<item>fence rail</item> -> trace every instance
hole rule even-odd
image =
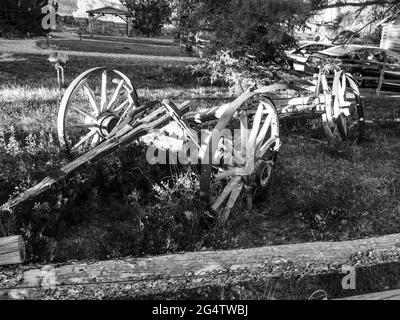
[[[92,299],[147,296],[153,294],[162,294],[209,286],[224,286],[262,281],[274,278],[290,278],[304,275],[333,274],[342,273],[342,266],[353,266],[359,268],[382,262],[387,263],[398,262],[400,254],[400,233],[381,237],[340,242],[315,242],[226,251],[204,251],[136,259],[132,258],[91,263],[78,263],[67,265],[52,265],[30,268],[26,267],[20,272],[0,272],[0,277],[11,286],[0,286],[0,299],[45,299],[49,298],[66,299]]]
[[[398,95],[400,98],[400,89],[399,92],[391,91],[382,92],[382,87],[386,84],[388,84],[388,81],[385,82],[385,72],[388,70],[384,67],[381,67],[380,73],[380,77],[363,77],[354,77],[357,81],[361,82],[362,81],[376,81],[377,85],[378,86],[374,89],[371,88],[367,91],[363,88],[360,89],[360,91],[368,92],[370,93],[369,95],[379,96],[382,94],[385,96],[394,96]],[[327,80],[331,80],[335,77],[332,75],[327,75]],[[400,78],[399,80],[399,88],[400,86]],[[398,65],[399,71],[400,73],[400,68]],[[373,90],[374,92],[375,93],[371,94]]]
[[[336,300],[400,300],[400,290],[389,290],[391,291],[386,291],[378,292],[362,295],[355,296],[339,299]]]

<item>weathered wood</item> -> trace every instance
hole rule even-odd
[[[161,128],[167,124],[171,119],[170,115],[166,114],[166,110],[160,109],[156,111],[136,122],[134,128],[129,122],[121,124],[121,129],[111,133],[104,142],[77,159],[57,171],[51,174],[38,184],[0,207],[0,211],[10,211],[23,202],[27,200],[35,197],[50,189],[59,183],[69,178],[87,163],[96,161],[110,154],[119,148],[135,141],[147,134],[151,133],[151,130]],[[186,101],[177,108],[182,111],[187,108],[190,102]]]
[[[380,94],[381,89],[384,81],[385,68],[386,67],[382,66],[378,85],[376,89],[376,96],[379,96]]]
[[[326,99],[325,96],[321,95],[320,96],[316,96],[302,97],[286,99],[274,99],[274,103],[276,107],[294,106],[299,105],[315,105],[324,104]]]
[[[400,289],[397,290],[390,290],[386,291],[378,292],[362,295],[355,296],[338,299],[335,300],[400,300]]]
[[[318,108],[324,108],[325,104],[325,96],[319,95],[320,96],[299,97],[295,98],[279,99],[274,99],[273,102],[277,108],[279,112],[287,112],[288,107],[292,107],[293,109],[298,108],[299,110],[315,108],[318,110]],[[229,107],[229,103],[225,105],[221,106],[203,110],[190,112],[184,115],[184,118],[188,120],[194,121],[198,123],[202,123],[213,120],[217,120],[221,117],[222,113],[221,111],[224,110],[224,106]]]
[[[252,99],[258,99],[265,100],[272,104],[272,101],[265,97],[271,93],[275,92],[279,90],[284,90],[288,88],[288,86],[284,84],[275,84],[260,88],[254,91],[246,92],[241,95],[231,103],[220,107],[217,113],[220,114],[218,122],[213,130],[210,138],[202,152],[202,160],[203,160],[200,181],[200,195],[203,200],[208,201],[211,206],[215,199],[210,193],[211,191],[211,183],[212,169],[213,165],[210,159],[214,159],[214,156],[216,148],[215,141],[219,140],[220,133],[225,129],[231,121],[234,115],[241,106]]]
[[[21,236],[12,236],[10,237],[0,238],[0,265],[4,265],[19,264],[24,262],[25,256],[25,251],[24,242]]]
[[[342,266],[352,266],[361,267],[379,263],[398,262],[400,258],[400,233],[376,238],[339,242],[321,242],[283,245],[258,248],[226,251],[195,252],[137,259],[129,258],[120,260],[91,263],[76,263],[69,265],[7,270],[0,271],[0,276],[3,280],[0,284],[0,299],[94,299],[144,296],[152,294],[161,294],[212,285],[217,286],[224,286],[242,283],[267,280],[273,277],[295,277],[307,274],[341,273]]]

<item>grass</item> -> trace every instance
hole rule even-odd
[[[178,46],[172,45],[161,44],[153,42],[150,44],[143,41],[137,41],[135,43],[124,41],[116,41],[98,40],[94,41],[90,40],[52,40],[50,45],[56,46],[58,50],[72,51],[95,52],[107,53],[122,54],[148,55],[151,56],[163,56],[182,57],[186,56],[184,52],[182,52]],[[37,41],[38,47],[47,48],[47,42],[44,40]]]
[[[104,41],[119,42],[127,43],[132,44],[152,45],[165,46],[175,46],[173,39],[168,39],[146,38],[132,38],[122,37],[100,36],[95,36],[97,35],[89,36],[85,35],[81,37],[85,40],[98,40],[104,42]]]
[[[193,175],[200,169],[169,166],[149,166],[144,156],[145,148],[139,145],[131,145],[98,162],[87,167],[67,184],[55,192],[47,193],[23,205],[16,212],[1,215],[1,220],[6,234],[22,234],[26,241],[29,262],[64,262],[70,260],[86,260],[118,258],[130,255],[139,256],[208,249],[231,249],[322,240],[326,241],[354,239],[400,232],[400,127],[394,123],[368,127],[367,140],[363,144],[352,146],[344,155],[313,139],[324,135],[310,129],[307,122],[295,122],[282,125],[283,144],[274,176],[266,191],[257,193],[253,211],[234,210],[227,224],[220,226],[200,201]],[[0,203],[6,202],[9,197],[29,188],[46,176],[46,172],[57,168],[68,161],[58,146],[55,123],[61,94],[54,83],[55,72],[42,55],[17,55],[26,60],[15,63],[9,61],[0,63]],[[126,73],[138,88],[140,96],[146,99],[159,99],[167,95],[178,101],[203,95],[210,95],[220,92],[221,88],[200,86],[190,72],[183,67],[167,65],[135,64],[128,60],[75,57],[67,65],[66,74],[68,83],[82,71],[98,65],[109,65]],[[215,106],[215,100],[197,99],[192,102],[192,109]],[[389,103],[383,99],[366,101],[367,109],[373,110],[375,105]],[[256,284],[241,296],[255,297]],[[398,102],[390,101],[394,111],[399,106]],[[242,291],[238,290],[230,293],[234,297]],[[307,288],[303,296],[312,289]],[[312,288],[318,288],[318,281]]]

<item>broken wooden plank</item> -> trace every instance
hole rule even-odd
[[[355,296],[338,299],[335,300],[400,300],[400,289],[396,289],[398,290],[390,290],[386,291],[378,292],[362,295]]]
[[[24,242],[22,236],[12,236],[8,237],[0,238],[0,265],[5,265],[20,264],[24,262],[25,256],[25,249]]]
[[[177,254],[145,258],[131,258],[91,263],[76,263],[68,265],[34,267],[0,272],[0,278],[4,279],[4,283],[13,283],[13,287],[0,286],[0,299],[101,299],[125,297],[136,297],[167,293],[208,286],[225,286],[267,280],[272,277],[289,278],[300,276],[333,273],[342,273],[342,266],[364,267],[381,263],[398,262],[400,258],[400,233],[375,238],[338,242],[321,242],[284,245],[226,251],[208,251]]]
[[[300,105],[315,105],[324,104],[326,99],[325,96],[321,95],[320,96],[316,96],[302,97],[286,99],[274,99],[274,103],[276,107],[280,107]]]

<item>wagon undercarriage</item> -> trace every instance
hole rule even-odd
[[[247,91],[230,103],[221,106],[203,110],[190,111],[190,100],[177,106],[170,98],[162,101],[141,101],[129,78],[118,70],[108,70],[105,66],[85,71],[72,82],[65,93],[60,106],[58,120],[58,133],[61,146],[75,159],[62,168],[49,174],[42,182],[0,207],[0,211],[13,209],[19,204],[63,183],[84,166],[106,156],[122,146],[138,141],[148,145],[147,159],[150,164],[161,163],[168,152],[168,163],[174,159],[181,163],[200,166],[200,196],[213,211],[218,212],[223,222],[227,219],[232,208],[239,202],[244,203],[250,210],[255,189],[268,186],[281,147],[279,123],[285,119],[298,117],[317,118],[321,117],[329,143],[350,142],[362,139],[364,118],[361,99],[356,82],[351,75],[337,70],[332,85],[328,84],[325,74],[321,72],[315,84],[311,82],[302,89],[300,97],[281,99],[278,93],[294,87],[286,84],[276,84]]]

